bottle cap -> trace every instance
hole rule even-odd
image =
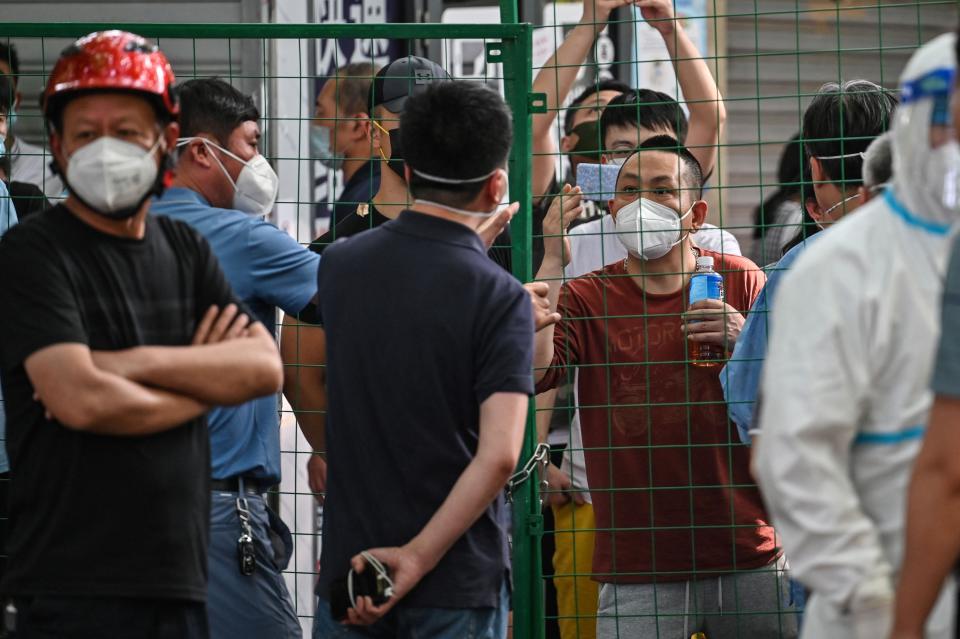
[[[714,262],[713,257],[707,256],[700,256],[696,258],[696,271],[704,271],[713,270]]]

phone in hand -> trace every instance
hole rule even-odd
[[[331,582],[330,599],[331,615],[335,620],[342,621],[346,619],[348,608],[355,607],[357,598],[366,596],[370,598],[375,606],[381,605],[393,596],[393,583],[388,569],[378,560],[369,553],[363,552],[363,557],[367,565],[363,571],[359,573],[350,568],[346,576]]]
[[[620,166],[615,164],[603,164],[581,163],[577,165],[576,182],[585,198],[598,202],[604,203],[614,198],[616,191],[616,184]]]

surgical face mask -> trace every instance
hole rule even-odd
[[[620,209],[615,218],[615,229],[619,240],[631,255],[637,258],[649,261],[658,259],[669,253],[671,249],[682,241],[682,230],[681,221],[692,213],[692,206],[686,213],[679,215],[677,211],[669,207],[645,198],[639,198]]]
[[[382,148],[379,149],[380,155],[383,161],[387,162],[389,168],[400,178],[405,181],[404,170],[405,163],[403,157],[402,147],[400,139],[400,130],[397,128],[388,131],[381,125],[374,120],[373,124],[389,137],[391,148],[391,154],[388,159],[383,152]]]
[[[231,152],[208,139],[201,137],[192,137],[178,139],[178,146],[184,145],[194,140],[200,140],[209,147],[214,147],[244,165],[236,181],[231,178],[229,173],[216,154],[212,154],[234,189],[233,208],[249,214],[260,216],[268,214],[274,206],[279,186],[278,177],[263,155],[258,154],[248,161],[243,160]]]
[[[0,138],[0,158],[1,158],[6,155],[5,141],[1,136]]]
[[[474,211],[453,207],[433,201],[424,199],[416,199],[415,203],[430,205],[450,212],[471,217],[486,218],[490,217],[498,213],[509,190],[508,188],[503,195],[499,198],[500,202],[490,211]],[[475,183],[486,180],[502,169],[498,168],[480,177],[468,179],[455,179],[432,175],[418,170],[411,167],[411,171],[416,175],[425,179],[443,184],[451,184],[453,185]]]
[[[817,221],[815,223],[822,231],[828,225],[836,221],[829,219],[830,213],[851,200],[862,197],[860,193],[855,194],[850,196],[831,206],[822,212],[823,219],[825,218],[823,222]]]
[[[162,136],[148,151],[138,145],[108,136],[103,136],[73,152],[69,159],[65,176],[68,188],[80,201],[99,214],[112,219],[125,219],[134,215],[156,186],[159,172],[158,162],[154,154],[161,144]]]
[[[318,160],[325,166],[334,170],[339,170],[343,163],[344,159],[343,155],[337,154],[332,145],[331,136],[331,128],[320,125],[310,125],[310,148],[312,157]]]

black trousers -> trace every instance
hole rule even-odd
[[[14,598],[17,610],[15,628],[9,636],[13,639],[208,639],[206,604],[196,602],[121,598],[37,597]]]

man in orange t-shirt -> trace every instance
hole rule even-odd
[[[766,282],[763,272],[748,259],[699,249],[692,238],[707,216],[707,205],[701,198],[702,171],[696,159],[671,136],[659,136],[649,140],[622,165],[610,209],[629,257],[560,286],[564,251],[561,231],[578,214],[579,194],[575,188],[544,222],[546,257],[537,278],[551,283],[551,299],[565,320],[537,334],[535,361],[539,393],[566,382],[578,367],[578,390],[587,473],[595,510],[597,529],[593,576],[600,584],[597,637],[649,636],[686,637],[701,630],[709,637],[746,636],[795,637],[796,629],[783,562],[759,494],[749,474],[748,453],[728,419],[716,365],[704,367],[689,364],[694,347],[701,343],[721,344],[731,351],[748,310]],[[688,308],[689,281],[700,255],[713,257],[716,271],[724,277],[725,301],[707,300]]]

